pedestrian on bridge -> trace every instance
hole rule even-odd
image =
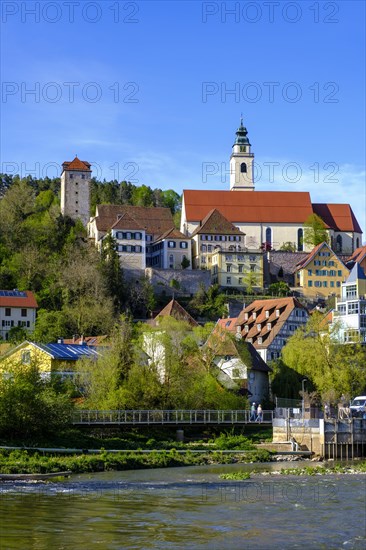
[[[255,421],[256,419],[256,404],[254,401],[251,406],[250,413],[250,421]]]
[[[263,420],[263,412],[261,404],[259,404],[257,410],[257,415],[256,422],[257,420],[260,424]]]

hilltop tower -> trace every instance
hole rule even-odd
[[[254,178],[253,171],[254,155],[251,151],[251,145],[247,136],[247,129],[243,125],[243,119],[241,118],[240,126],[236,132],[236,138],[232,148],[232,153],[230,159],[230,189],[231,191],[235,190],[250,191],[254,190]]]
[[[62,164],[63,170],[61,176],[61,214],[68,216],[75,220],[80,219],[85,227],[89,221],[90,215],[90,193],[91,171],[91,166],[88,162],[79,160],[76,155],[73,161],[66,161]]]

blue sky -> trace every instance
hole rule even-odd
[[[62,162],[77,156],[94,164],[94,174],[101,179],[126,179],[160,188],[228,189],[228,163],[235,132],[242,112],[258,167],[256,190],[309,190],[314,202],[350,202],[362,226],[366,231],[365,159],[365,3],[361,1],[331,2],[188,2],[75,1],[19,2],[2,0],[2,80],[1,171],[55,176]]]

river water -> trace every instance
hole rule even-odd
[[[300,462],[287,464],[229,465],[176,468],[75,475],[62,482],[8,482],[0,484],[0,550],[41,550],[82,549],[90,550],[145,549],[298,549],[325,549],[366,550],[366,476],[362,474],[296,477],[252,475],[250,480],[240,482],[219,480],[219,473],[232,471],[303,466]]]

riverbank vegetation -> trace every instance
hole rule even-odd
[[[305,326],[298,329],[288,340],[282,351],[282,358],[272,365],[273,369],[271,386],[273,393],[282,397],[298,399],[302,385],[302,380],[306,377],[306,387],[308,395],[314,403],[326,402],[336,405],[342,399],[346,401],[356,395],[363,395],[366,387],[366,350],[361,343],[343,345],[337,341],[336,334],[339,329],[336,323],[331,329],[324,322],[324,314],[314,312]]]
[[[276,476],[280,475],[284,476],[288,476],[292,475],[297,476],[311,476],[335,474],[359,474],[366,473],[366,461],[354,462],[351,464],[334,464],[306,466],[302,468],[282,468],[279,470],[268,471],[270,470],[255,471],[255,476]],[[221,479],[237,481],[247,480],[251,478],[251,473],[246,471],[239,471],[222,474],[219,476]]]
[[[52,473],[62,471],[70,471],[75,474],[108,471],[118,471],[140,469],[216,464],[223,464],[257,462],[266,462],[270,460],[270,453],[262,450],[240,454],[234,452],[225,454],[219,451],[195,453],[188,451],[180,454],[175,448],[168,451],[153,451],[149,454],[136,451],[129,453],[110,453],[103,449],[99,454],[74,454],[70,456],[62,456],[54,453],[47,455],[37,452],[33,453],[21,450],[13,451],[0,450],[0,473],[6,474],[37,473]]]

